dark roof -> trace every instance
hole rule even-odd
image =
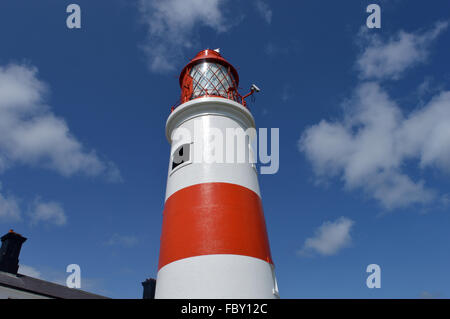
[[[0,286],[5,286],[22,291],[29,292],[53,298],[70,299],[109,299],[106,297],[87,292],[82,290],[69,288],[65,286],[19,274],[17,275],[0,271]]]

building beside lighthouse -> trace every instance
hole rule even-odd
[[[256,169],[251,145],[255,136],[247,134],[241,139],[232,132],[255,132],[255,121],[244,100],[258,89],[254,85],[248,95],[241,96],[238,90],[239,76],[235,68],[221,56],[218,50],[203,50],[184,67],[180,75],[181,102],[170,114],[166,123],[166,136],[171,146],[163,219],[155,298],[279,298],[278,290],[266,227]]]
[[[0,258],[0,299],[106,299],[106,297],[88,292],[78,289],[69,288],[62,285],[18,273],[19,271],[19,257],[22,246],[22,244],[28,239],[10,229],[10,231],[1,237]]]

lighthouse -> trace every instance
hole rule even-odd
[[[181,97],[179,105],[172,108],[166,123],[166,136],[171,146],[163,219],[155,298],[179,298],[183,299],[214,298],[279,298],[278,290],[266,227],[252,145],[255,135],[245,134],[241,139],[238,133],[255,131],[255,120],[247,107],[246,98],[259,90],[254,84],[249,93],[243,96],[238,92],[239,76],[235,68],[216,50],[202,50],[182,70],[180,76]]]

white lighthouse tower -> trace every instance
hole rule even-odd
[[[246,106],[245,98],[258,89],[254,86],[251,92],[242,98],[238,91],[239,78],[236,69],[222,57],[217,50],[203,50],[185,66],[180,75],[181,104],[172,110],[166,124],[166,136],[172,147],[169,165],[155,298],[279,298],[278,291],[265,223],[256,169],[249,156],[243,161],[211,161],[204,158],[200,159],[195,155],[222,152],[217,149],[217,136],[226,137],[230,129],[246,131],[255,127],[254,118]],[[232,158],[230,150],[224,147],[223,158]],[[245,140],[245,149],[251,149],[249,140]]]

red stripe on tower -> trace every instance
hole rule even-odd
[[[159,269],[171,262],[185,258],[196,256],[214,254],[231,254],[242,255],[257,258],[272,263],[266,228],[261,201],[258,195],[247,188],[237,185],[225,183],[203,183],[182,189],[171,196],[165,203],[159,263]]]

